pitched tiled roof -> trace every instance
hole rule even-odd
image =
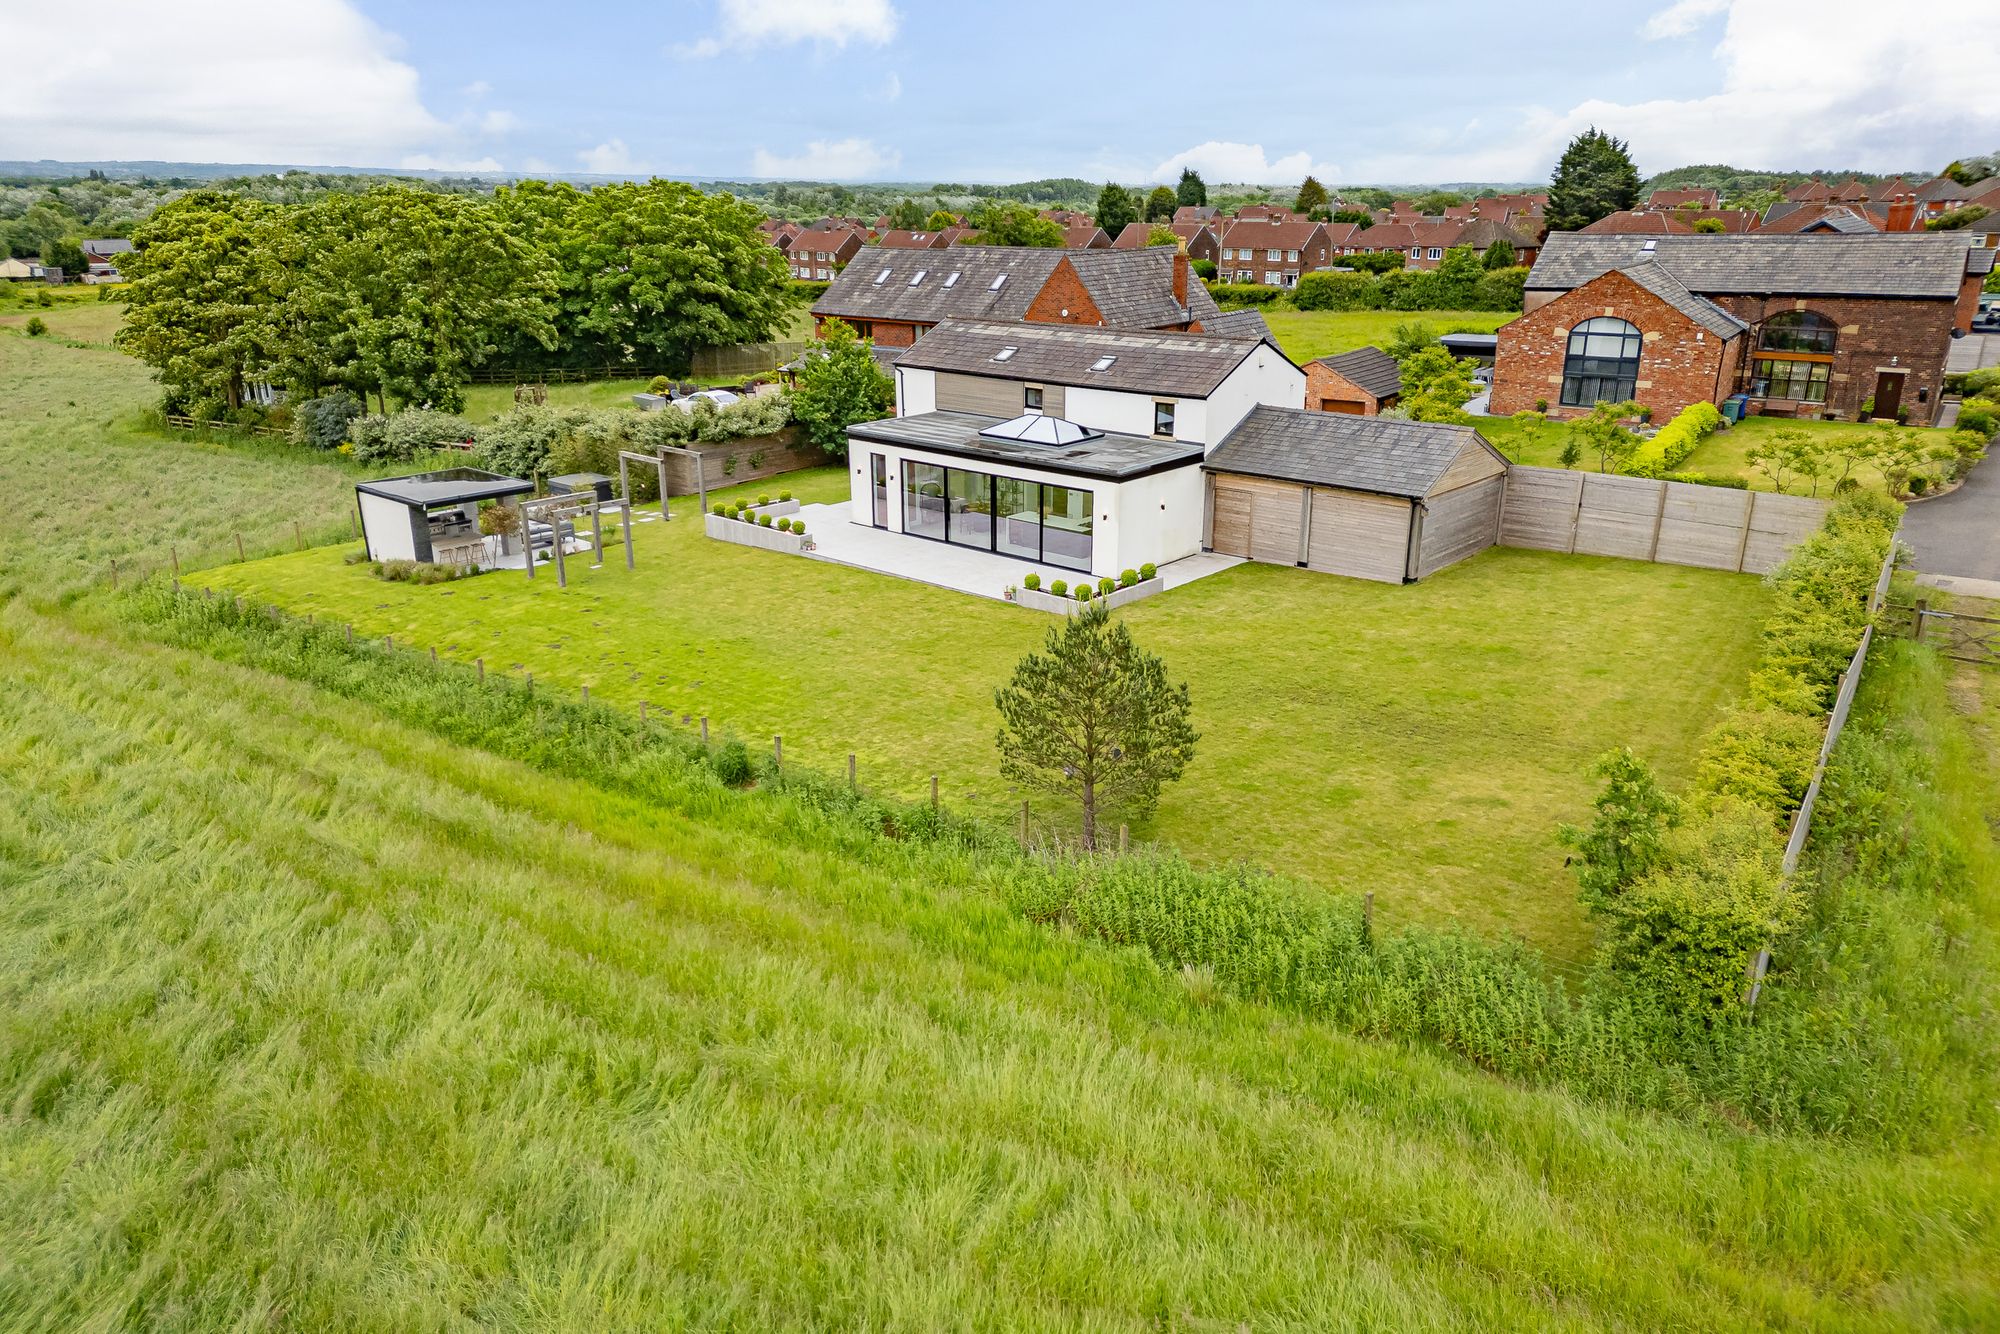
[[[1227,225],[1221,234],[1221,244],[1226,247],[1245,247],[1291,249],[1304,249],[1323,225],[1306,219],[1272,221],[1268,218],[1257,217],[1235,221]]]
[[[938,325],[898,358],[900,367],[1131,392],[1205,398],[1259,348],[1259,341],[1206,334],[1130,331],[1053,324],[953,321]],[[1107,357],[1112,360],[1102,371],[1091,369]],[[994,359],[1007,348],[1015,349],[1002,360]]]
[[[1407,497],[1428,495],[1469,441],[1485,442],[1471,426],[1404,421],[1380,417],[1317,412],[1261,405],[1254,408],[1210,454],[1205,466],[1210,470]]]
[[[1949,177],[1940,175],[1931,179],[1913,193],[1919,202],[1942,202],[1966,197],[1968,188]]]
[[[1725,338],[1731,337],[1747,329],[1748,325],[1714,303],[1690,291],[1680,279],[1658,261],[1643,259],[1614,270],[1654,294],[1709,331]]]
[[[1202,321],[1203,332],[1219,337],[1262,340],[1276,342],[1261,312],[1253,307],[1217,313],[1213,318]]]
[[[1173,221],[1178,224],[1187,223],[1205,223],[1215,219],[1218,213],[1217,208],[1210,206],[1178,206],[1174,212]]]
[[[953,229],[932,231],[918,231],[899,229],[888,229],[881,233],[876,244],[885,248],[900,249],[940,249],[949,246],[953,237]]]
[[[1399,364],[1389,354],[1374,346],[1365,346],[1341,354],[1320,358],[1317,364],[1326,366],[1376,398],[1384,398],[1401,393],[1401,373]]]
[[[1092,221],[1086,219],[1066,225],[1064,229],[1065,246],[1072,249],[1099,248],[1108,247],[1111,241],[1108,235]]]
[[[1582,234],[1595,235],[1652,235],[1691,234],[1695,231],[1691,223],[1665,211],[1621,210],[1607,215],[1577,230]]]
[[[1831,192],[1820,180],[1814,179],[1794,186],[1785,193],[1783,197],[1786,202],[1801,203],[1822,202],[1830,198]]]
[[[1949,234],[1785,235],[1760,232],[1744,235],[1665,236],[1654,239],[1655,258],[1694,293],[1892,296],[1923,298],[1956,298],[1975,255],[1966,238]],[[1568,290],[1637,259],[1640,243],[1629,237],[1555,233],[1548,237],[1526,283],[1531,290]]]
[[[1219,312],[1205,287],[1190,273],[1185,314],[1172,289],[1175,253],[1162,246],[1135,250],[1091,250],[963,245],[944,251],[874,249],[856,257],[812,306],[812,314],[839,318],[935,324],[947,319],[1020,320],[1060,263],[1067,259],[1075,268],[1109,327],[1143,329],[1160,328],[1193,320],[1205,323]],[[996,290],[995,279],[1006,278]]]
[[[1151,228],[1165,224],[1136,221],[1126,225],[1112,242],[1114,249],[1130,249],[1143,248],[1150,243]]]
[[[1693,204],[1705,208],[1716,208],[1719,202],[1717,190],[1708,188],[1655,189],[1648,197],[1647,205],[1652,208],[1676,208],[1686,204]]]

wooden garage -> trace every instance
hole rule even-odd
[[[1508,472],[1504,458],[1472,427],[1261,406],[1254,409],[1208,457],[1208,549],[1224,554],[1386,582],[1412,582],[1495,543]]]

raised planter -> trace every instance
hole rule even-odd
[[[733,518],[724,518],[711,513],[704,515],[705,533],[711,538],[788,554],[801,554],[806,550],[807,536],[789,532],[781,532],[774,528]]]
[[[795,499],[775,501],[767,505],[753,505],[748,507],[746,512],[755,515],[770,514],[774,519],[799,513],[802,503]]]
[[[1132,585],[1115,589],[1112,593],[1095,597],[1088,603],[1077,600],[1073,593],[1059,597],[1045,591],[1016,588],[1013,599],[1022,606],[1055,614],[1072,615],[1095,602],[1103,602],[1113,610],[1164,590],[1164,581],[1156,575],[1150,579],[1142,580]]]
[[[632,400],[640,411],[662,411],[670,401],[668,397],[664,395],[648,393],[637,393],[632,396]]]

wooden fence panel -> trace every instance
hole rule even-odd
[[[1499,541],[1501,545],[1532,549],[1568,552],[1574,549],[1576,519],[1584,474],[1573,470],[1514,465],[1509,470]]]
[[[1654,558],[1660,562],[1734,571],[1738,569],[1751,502],[1749,492],[1681,483],[1669,483],[1661,518],[1659,541]]]
[[[1741,568],[1747,573],[1766,574],[1783,561],[1793,546],[1817,529],[1823,523],[1828,503],[1814,498],[1754,492],[1748,540],[1745,544]]]
[[[1652,558],[1664,482],[1648,479],[1585,473],[1578,515],[1574,550],[1579,553],[1645,560]]]

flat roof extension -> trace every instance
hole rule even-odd
[[[983,436],[979,433],[1002,422],[1002,418],[955,411],[939,411],[857,424],[847,428],[851,440],[937,452],[988,463],[1121,482],[1200,463],[1205,453],[1201,444],[1106,433],[1069,445],[1048,445]]]
[[[434,507],[531,493],[535,489],[532,482],[470,467],[461,467],[357,483],[357,491],[415,506]]]

